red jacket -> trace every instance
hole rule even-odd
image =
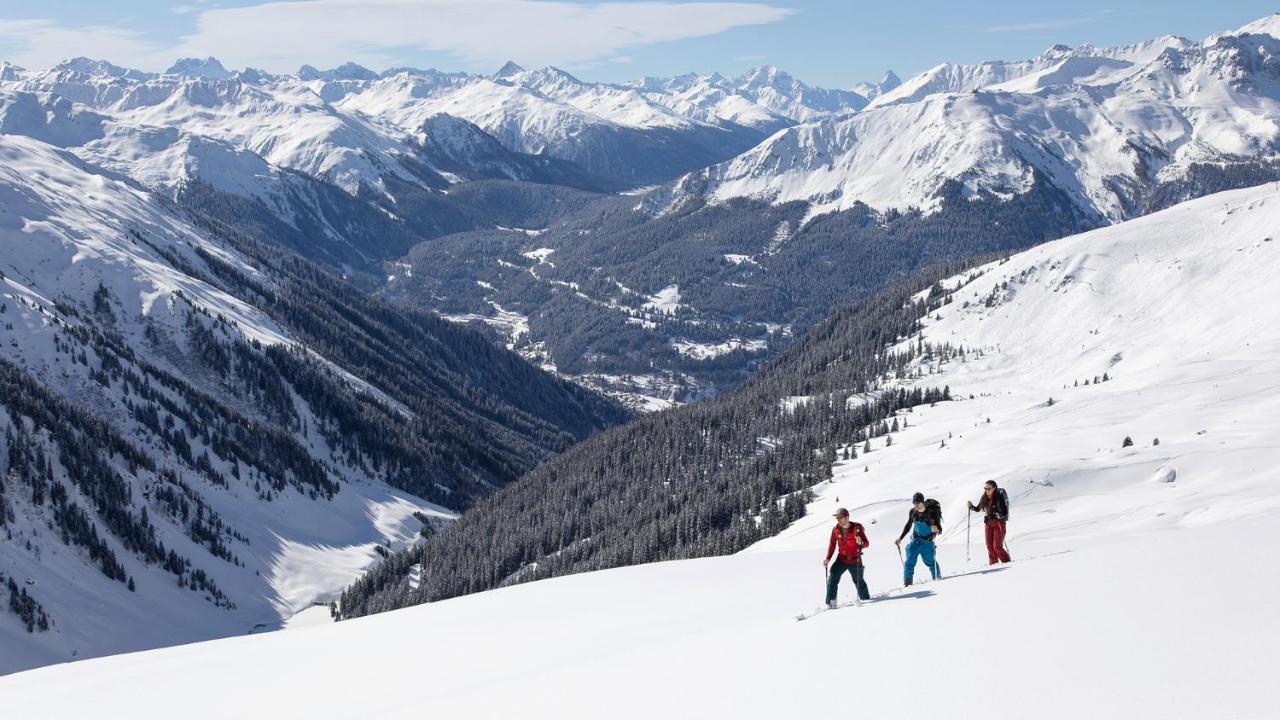
[[[828,562],[839,547],[839,559],[846,564],[860,563],[862,549],[868,547],[869,543],[863,526],[855,522],[851,522],[848,530],[842,529],[838,523],[832,529],[826,558]]]

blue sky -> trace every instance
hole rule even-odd
[[[248,65],[276,72],[294,71],[302,62],[326,68],[350,59],[380,70],[396,64],[490,73],[508,58],[528,66],[555,64],[588,79],[613,81],[694,71],[736,74],[759,64],[774,64],[813,84],[843,88],[893,69],[904,78],[938,63],[1027,58],[1056,43],[1117,45],[1171,33],[1197,39],[1279,10],[1273,3],[1245,0],[1039,3],[1026,0],[869,2],[858,0],[755,0],[686,2],[679,0],[592,2],[585,0],[288,0],[266,3],[259,0],[144,0],[19,2],[0,2],[0,57],[31,67],[46,67],[68,56],[86,55],[141,69],[162,70],[177,56],[213,54],[233,69]]]

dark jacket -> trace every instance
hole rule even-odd
[[[1007,521],[1009,510],[1007,493],[1004,488],[997,488],[995,493],[990,497],[984,492],[977,505],[972,508],[972,512],[985,512],[984,522],[989,522],[994,520]]]
[[[923,528],[916,527],[915,537],[921,540],[933,540],[935,535],[931,529],[935,527],[941,529],[941,518],[936,516],[927,506],[924,511],[918,511],[913,508],[909,513],[908,519],[899,538],[899,541],[913,531],[913,526],[918,522],[923,524]],[[921,531],[928,528],[927,533]]]

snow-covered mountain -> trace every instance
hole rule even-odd
[[[1056,44],[1037,57],[1022,61],[993,61],[970,65],[942,63],[903,82],[896,79],[872,98],[871,105],[878,107],[897,103],[918,101],[929,95],[942,92],[959,93],[997,87],[1014,92],[1033,92],[1038,89],[1071,84],[1105,86],[1117,83],[1158,58],[1166,49],[1183,50],[1193,47],[1194,43],[1176,36],[1167,36],[1128,46],[1105,48],[1083,45],[1073,48]]]
[[[903,698],[920,692],[920,653],[929,655],[928,691],[942,710],[996,717],[1203,716],[1264,717],[1270,700],[1256,691],[1280,667],[1256,647],[1280,641],[1280,627],[1265,620],[1280,583],[1269,569],[1268,540],[1280,524],[1274,418],[1280,415],[1280,312],[1273,281],[1280,269],[1280,192],[1268,185],[1194,200],[1146,217],[1047,244],[942,281],[916,298],[930,307],[919,336],[901,340],[896,350],[949,347],[953,352],[920,356],[893,385],[950,385],[954,400],[897,414],[898,429],[836,464],[800,521],[740,554],[587,573],[525,584],[322,627],[227,640],[41,669],[0,680],[9,707],[27,718],[55,718],[87,712],[161,718],[192,697],[205,698],[188,711],[197,718],[269,713],[332,717],[412,712],[426,691],[439,713],[498,718],[516,705],[534,716],[698,717],[723,713],[759,718],[830,713],[830,694],[785,691],[805,685],[849,636],[862,648],[856,707],[877,716],[901,711]],[[871,537],[865,563],[874,601],[794,622],[822,601],[818,569],[836,506],[848,507]],[[943,502],[940,562],[946,579],[900,590],[901,566],[893,545],[914,490]],[[1010,566],[985,569],[980,524],[974,520],[971,553],[965,507],[988,478],[998,480],[1011,497]],[[618,679],[644,676],[651,687],[635,694],[615,688]],[[405,637],[428,638],[451,652],[425,652]],[[992,704],[978,691],[999,677],[999,702]],[[337,664],[344,668],[341,682],[315,683]],[[828,399],[800,397],[794,407]],[[863,402],[861,393],[833,400]]]
[[[804,124],[779,133],[736,159],[686,177],[679,195],[724,201],[740,197],[809,203],[814,214],[846,209],[861,203],[878,210],[940,209],[945,186],[959,182],[970,197],[985,193],[1006,196],[1024,193],[1039,182],[1067,193],[1082,214],[1096,222],[1115,222],[1206,192],[1258,182],[1276,174],[1280,136],[1280,41],[1274,16],[1197,42],[1167,37],[1132,46],[1108,49],[1055,47],[1031,61],[938,66],[878,96],[864,112]]]
[[[294,76],[272,75],[251,69],[235,73],[211,58],[178,60],[165,74],[139,72],[84,58],[72,59],[45,71],[26,71],[7,65],[0,78],[7,90],[41,93],[81,104],[122,124],[169,129],[227,142],[260,156],[275,167],[292,169],[357,194],[363,186],[382,194],[396,181],[434,186],[436,179],[413,162],[425,119],[444,113],[469,121],[517,153],[538,154],[573,162],[593,174],[630,184],[659,182],[740,153],[774,130],[794,122],[861,107],[866,101],[854,93],[812,88],[773,68],[762,68],[732,83],[718,77],[698,79],[709,88],[689,99],[690,89],[677,81],[672,89],[584,82],[554,67],[526,70],[510,63],[493,77],[398,68],[379,74],[352,63],[325,72],[306,65]],[[704,93],[727,93],[733,97],[709,101]]]
[[[869,101],[874,101],[879,97],[899,87],[902,83],[901,79],[891,70],[887,70],[877,83],[872,83],[863,82],[854,85],[852,91],[864,97]]]
[[[208,215],[184,210],[125,175],[90,164],[70,152],[29,137],[0,133],[0,460],[0,672],[91,656],[273,628],[314,603],[330,600],[380,554],[411,541],[475,501],[579,438],[622,419],[621,410],[496,348],[479,335],[429,316],[397,311],[334,279],[295,255],[254,241]],[[57,137],[89,130],[109,140],[117,129],[88,110],[54,118],[43,130]],[[39,115],[33,95],[19,95],[4,120]],[[215,143],[212,157],[240,152]]]
[[[401,257],[416,243],[448,233],[530,222],[560,201],[558,186],[603,193],[664,181],[732,157],[798,118],[820,116],[864,104],[851,94],[810,88],[771,68],[750,92],[718,77],[664,90],[585,82],[554,68],[526,70],[510,63],[493,77],[398,68],[380,74],[351,63],[327,71],[305,66],[295,75],[274,75],[252,69],[231,72],[212,58],[178,60],[166,73],[142,72],[80,57],[46,70],[27,70],[7,64],[0,67],[0,132],[29,136],[61,147],[90,162],[124,174],[183,203],[193,203],[301,253],[359,276],[366,287],[378,284],[384,262]],[[524,202],[497,207],[486,190],[450,194],[454,186],[490,180],[544,185],[522,190]]]
[[[887,76],[871,106],[782,129],[739,157],[637,195],[605,198],[546,223],[502,222],[503,229],[462,232],[416,247],[404,261],[413,269],[382,290],[398,301],[432,308],[458,319],[485,321],[523,354],[578,380],[651,408],[712,394],[740,382],[753,367],[840,305],[858,300],[921,268],[982,253],[1005,252],[1150,212],[1188,198],[1280,178],[1280,88],[1272,17],[1197,43],[1170,37],[1121,48],[1056,48],[1031,61],[942,67],[899,87]],[[688,76],[638,83],[648,97],[706,118],[725,117],[760,127],[791,120],[749,99],[742,87],[784,87],[783,74],[765,67],[740,78]],[[511,65],[502,77],[528,73]]]

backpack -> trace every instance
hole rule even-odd
[[[928,519],[931,525],[936,526],[941,532],[942,528],[942,513],[940,503],[935,499],[930,498],[925,500],[925,515]]]
[[[1004,488],[998,488],[997,493],[1001,499],[1004,510],[1005,519],[1007,520],[1009,513],[1009,502],[1007,494]]]

